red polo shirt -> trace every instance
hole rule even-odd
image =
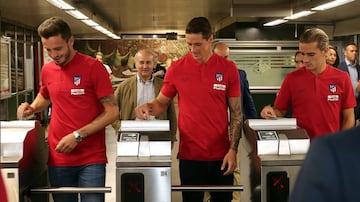
[[[178,101],[179,111],[178,126],[180,134],[179,155],[179,159],[192,160],[222,160],[224,156],[229,150],[228,117],[228,104],[227,99],[231,97],[237,97],[241,95],[240,90],[240,81],[237,69],[234,63],[214,54],[210,58],[207,62],[201,64],[196,61],[191,54],[189,54],[171,64],[165,77],[163,87],[161,91],[164,95],[171,98],[178,94]]]

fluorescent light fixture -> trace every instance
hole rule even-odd
[[[332,1],[318,6],[311,9],[312,10],[316,10],[318,11],[325,10],[339,6],[349,3],[355,0],[334,0],[336,1]]]
[[[103,33],[105,33],[110,32],[108,30],[103,27],[99,25],[98,26],[94,26],[93,28]]]
[[[265,25],[263,26],[273,26],[281,24],[286,22],[289,20],[282,19],[278,19],[273,21],[263,24]]]
[[[93,28],[112,38],[115,39],[120,39],[120,37],[114,34],[105,28],[99,25],[95,26],[93,26]]]
[[[100,25],[92,20],[81,12],[62,0],[47,0],[48,2],[64,11],[75,18],[82,21],[84,23],[93,28],[110,37],[114,39],[120,39],[120,37],[114,34],[110,31]]]
[[[61,0],[47,0],[48,2],[57,7],[63,10],[68,10],[75,9],[74,7],[67,3]]]
[[[65,12],[69,14],[75,18],[81,20],[88,19],[88,17],[81,12],[77,10],[66,10]]]
[[[89,26],[92,27],[100,25],[99,24],[90,19],[83,19],[85,20],[80,20]]]
[[[120,39],[120,37],[112,33],[110,34],[108,34],[108,36],[114,39]]]
[[[291,20],[296,19],[307,16],[314,13],[315,12],[309,11],[302,11],[297,13],[296,13],[292,15],[286,17],[283,19]]]

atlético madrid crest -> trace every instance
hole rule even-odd
[[[337,91],[336,86],[336,84],[329,84],[329,88],[330,92],[335,93]]]
[[[223,74],[221,73],[216,73],[216,80],[219,82],[223,81]]]
[[[81,82],[81,77],[79,76],[75,76],[74,75],[73,82],[75,86],[79,86]]]

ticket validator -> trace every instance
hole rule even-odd
[[[29,189],[33,187],[41,187],[48,186],[47,170],[48,148],[45,137],[45,132],[39,121],[31,120],[22,120],[20,121],[1,121],[0,143],[1,153],[0,157],[1,173],[5,184],[8,200],[20,202],[30,201],[45,202],[49,201],[48,195],[33,195],[29,194]]]
[[[272,120],[256,119],[249,119],[246,131],[247,132],[246,137],[251,143],[254,155],[251,162],[252,168],[255,172],[253,172],[254,179],[260,179],[260,183],[261,197],[261,202],[270,202],[274,201],[279,202],[287,202],[294,185],[298,173],[301,167],[310,144],[309,138],[305,130],[297,126],[296,118],[280,118]],[[256,171],[260,171],[260,173],[256,173]]]
[[[128,120],[122,121],[118,134],[117,150],[116,169],[116,202],[123,202],[136,201],[139,202],[150,202],[154,201],[163,202],[171,202],[171,149],[170,128],[168,120]]]

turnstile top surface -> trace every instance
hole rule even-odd
[[[116,159],[116,167],[167,167],[171,166],[171,157],[169,156],[157,156],[145,157],[131,156],[127,157],[119,156]]]
[[[19,161],[20,161],[22,157],[18,156],[13,156],[7,157],[1,156],[0,159],[0,163],[2,168],[18,168],[19,166]]]
[[[259,157],[261,160],[261,165],[264,166],[280,166],[284,165],[287,166],[291,166],[302,165],[303,162],[306,155],[302,154],[297,154],[299,155],[259,155]]]

